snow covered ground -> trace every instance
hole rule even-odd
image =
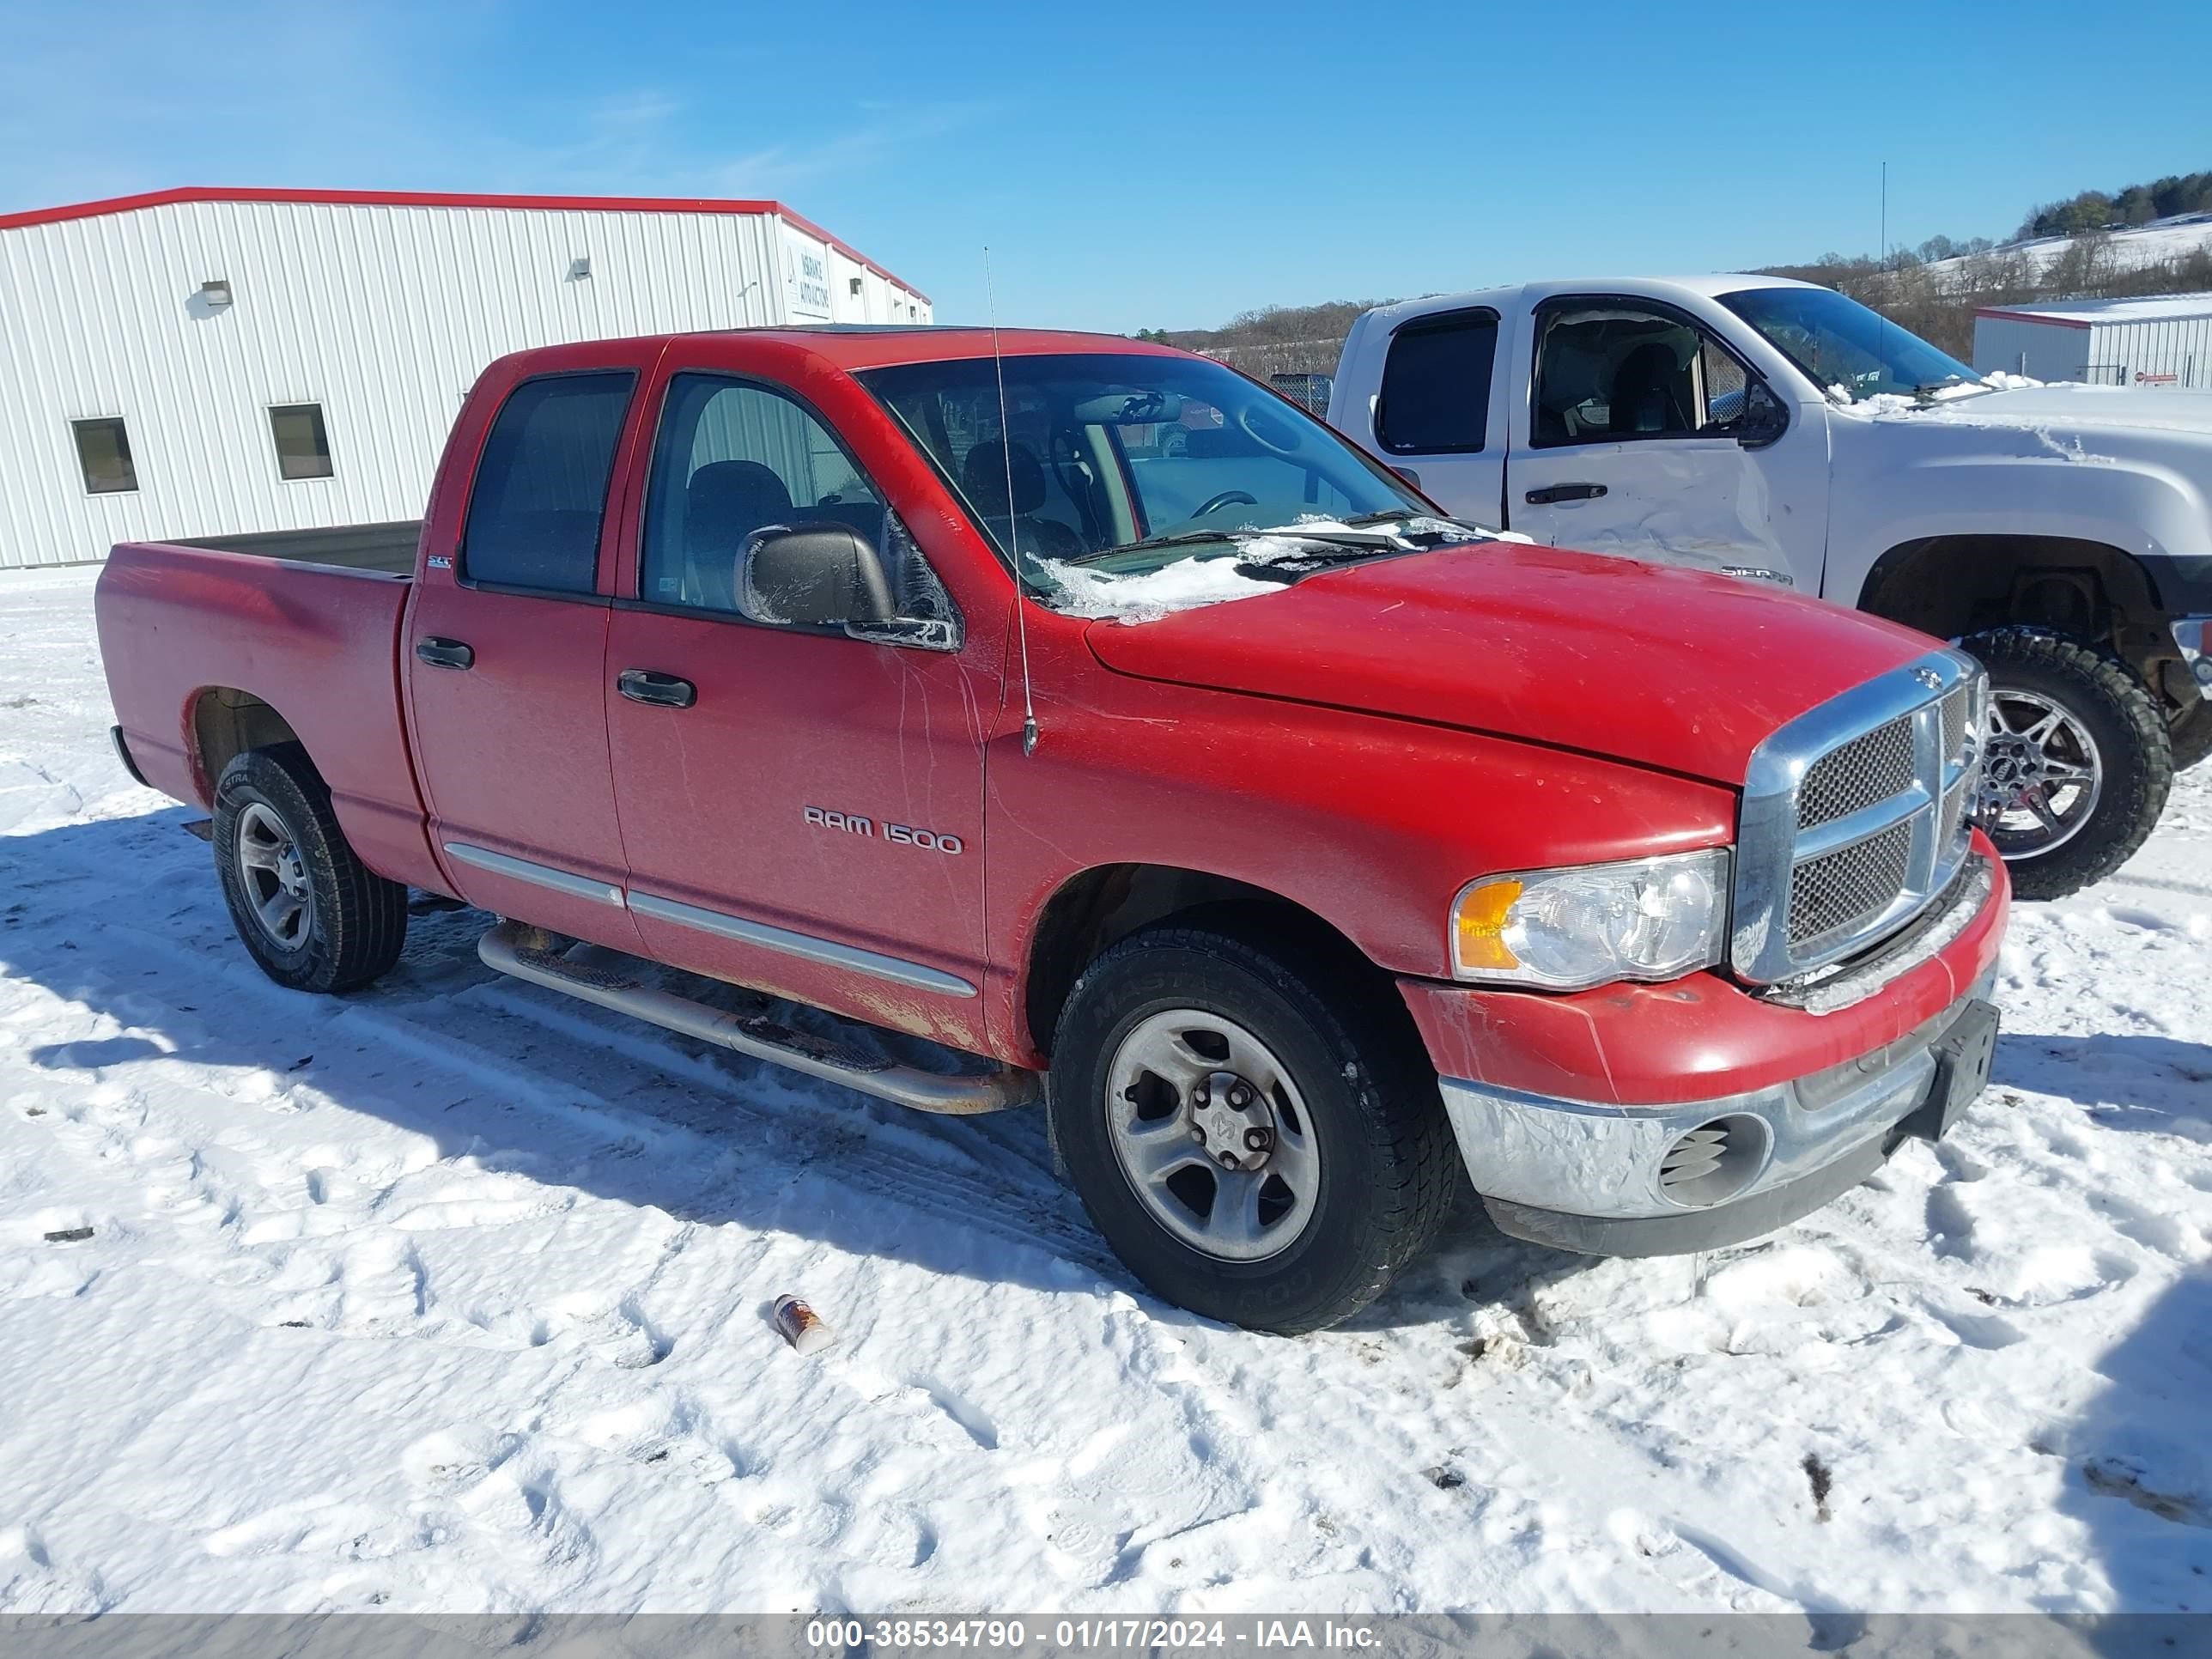
[[[316,1000],[272,987],[234,942],[191,814],[127,783],[108,750],[87,570],[0,579],[0,1610],[1440,1610],[2207,1609],[2212,1593],[2212,775],[2185,779],[2164,828],[2122,877],[2072,902],[2022,908],[1999,986],[2007,1023],[1992,1094],[1950,1144],[1908,1146],[1879,1179],[1780,1237],[1692,1260],[1591,1263],[1504,1242],[1469,1215],[1385,1303],[1344,1330],[1292,1341],[1205,1325],[1137,1291],[1054,1178],[1036,1115],[936,1121],[805,1083],[488,975],[470,948],[481,916],[420,917],[401,969],[368,994]],[[805,1295],[841,1334],[827,1354],[800,1359],[768,1324],[781,1291]]]
[[[2104,233],[2106,270],[2120,271],[2187,257],[2212,245],[2212,216],[2195,212],[2153,222],[2145,225]],[[2018,257],[2025,262],[2031,275],[2039,276],[2064,258],[2074,248],[2076,238],[2058,234],[2004,244],[1983,255],[1966,255],[1929,263],[1924,269],[1940,282],[1960,277],[1992,257]]]

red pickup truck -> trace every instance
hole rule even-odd
[[[1474,532],[1275,392],[1209,361],[1128,340],[1045,332],[824,327],[561,345],[494,362],[462,409],[420,527],[352,536],[343,565],[307,562],[313,543],[116,547],[96,601],[123,760],[152,787],[211,809],[216,869],[245,946],[283,985],[337,993],[373,981],[399,953],[411,886],[495,913],[480,951],[499,971],[920,1109],[965,1113],[1045,1101],[1056,1149],[1096,1224],[1139,1279],[1202,1314],[1280,1332],[1316,1328],[1360,1308],[1420,1250],[1464,1179],[1507,1233],[1585,1253],[1699,1249],[1769,1231],[1856,1184],[1907,1134],[1940,1135],[1983,1087],[1996,1024],[1987,992],[2009,902],[2003,869],[1967,816],[1984,687],[1972,662],[1899,626],[1718,577],[1582,556]]]

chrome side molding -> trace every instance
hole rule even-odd
[[[599,879],[465,843],[447,842],[443,849],[458,861],[515,880],[775,951],[943,995],[970,999],[978,994],[977,987],[963,978],[915,963],[644,892],[630,891]]]
[[[445,852],[462,863],[539,887],[620,908],[625,904],[623,890],[618,885],[465,843],[448,842],[442,844]]]
[[[782,953],[942,994],[966,998],[976,996],[978,988],[968,981],[918,963],[633,890],[629,899],[632,912]]]

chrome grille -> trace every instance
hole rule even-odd
[[[1808,769],[1799,790],[1798,821],[1801,829],[1811,829],[1889,799],[1911,785],[1914,774],[1913,724],[1911,716],[1902,716],[1829,752]]]
[[[1940,815],[1937,840],[1939,848],[1948,848],[1959,837],[1971,781],[1969,777],[1962,775],[1946,793]]]
[[[1971,699],[1971,687],[1962,686],[1945,696],[1941,705],[1943,752],[1948,760],[1954,762],[1961,758],[1966,739]]]
[[[1903,822],[1871,838],[1796,866],[1792,872],[1787,934],[1792,949],[1876,915],[1893,902],[1905,884],[1912,838],[1912,825]]]
[[[1738,842],[1730,962],[1743,978],[1765,984],[1790,979],[1857,952],[1905,927],[1953,878],[1966,850],[1966,819],[1978,744],[1972,731],[1979,666],[1958,652],[1943,650],[1863,684],[1787,724],[1755,750],[1747,778]]]

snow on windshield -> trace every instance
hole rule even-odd
[[[1305,515],[1291,525],[1224,531],[1224,538],[1235,544],[1235,553],[1194,554],[1146,572],[1117,572],[1062,561],[1038,559],[1036,568],[1059,589],[1054,607],[1071,616],[1134,624],[1155,621],[1181,611],[1283,591],[1283,582],[1244,574],[1244,568],[1307,556],[1335,544],[1325,539],[1333,535],[1364,539],[1394,529],[1397,538],[1421,538],[1451,545],[1487,541],[1530,542],[1532,538],[1517,532],[1487,530],[1427,516],[1413,517],[1392,526],[1354,526],[1316,515]]]

